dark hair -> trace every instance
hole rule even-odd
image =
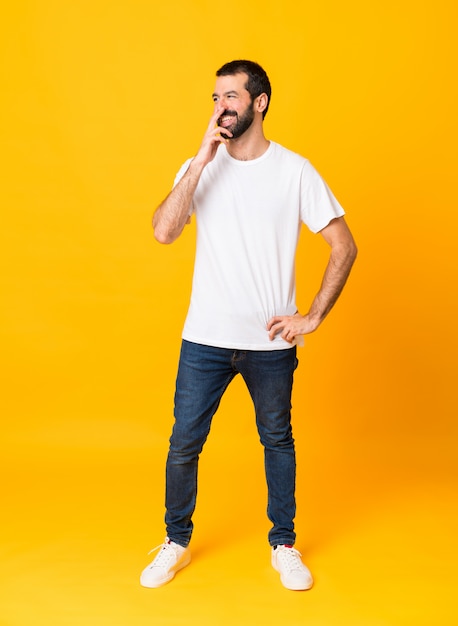
[[[267,105],[263,113],[263,120],[269,107],[271,96],[271,87],[269,79],[263,68],[257,63],[247,60],[235,60],[225,64],[216,72],[216,76],[224,76],[233,75],[241,73],[246,73],[249,78],[245,87],[250,94],[252,103],[260,94],[265,93],[268,97]]]

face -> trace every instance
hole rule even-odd
[[[246,132],[252,124],[255,116],[253,103],[250,95],[245,86],[248,78],[246,74],[242,73],[231,76],[222,76],[217,78],[215,91],[213,95],[214,103],[218,103],[225,107],[218,120],[218,125],[231,131],[232,135],[232,139],[236,139]]]

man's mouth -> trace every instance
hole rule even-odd
[[[234,112],[226,112],[219,118],[218,123],[218,125],[223,127],[225,128],[231,125],[235,122],[236,122],[237,114]]]

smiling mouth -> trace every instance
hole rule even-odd
[[[227,127],[231,125],[232,123],[236,121],[236,115],[234,114],[225,114],[220,117],[217,124],[223,127]]]

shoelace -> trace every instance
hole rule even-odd
[[[304,566],[301,560],[302,555],[297,549],[293,548],[279,548],[280,551],[278,557],[281,558],[284,564],[290,571],[297,570],[302,570]]]
[[[172,545],[168,543],[164,543],[157,546],[148,552],[148,554],[151,554],[160,548],[160,551],[155,558],[149,567],[167,567],[170,561],[175,555],[176,558],[176,551]]]

